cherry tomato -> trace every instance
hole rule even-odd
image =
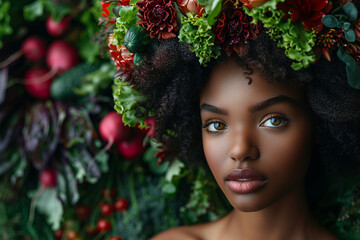
[[[78,235],[76,231],[71,229],[67,231],[67,240],[74,240],[79,237],[78,236]]]
[[[79,219],[83,220],[87,220],[90,214],[90,208],[86,206],[80,205],[81,206],[77,206],[75,210],[76,211],[76,215],[77,215]]]
[[[123,211],[127,210],[128,206],[128,201],[124,198],[120,198],[115,202],[114,206],[117,211]]]
[[[110,237],[110,239],[108,240],[122,240],[122,238],[117,236],[115,237]]]
[[[100,219],[97,224],[97,227],[100,232],[105,232],[110,230],[111,228],[111,224],[108,220],[104,219]]]
[[[113,213],[114,209],[114,208],[111,204],[107,203],[103,203],[102,205],[101,203],[100,209],[101,213],[105,216],[109,216]]]
[[[102,197],[106,199],[113,199],[115,197],[116,193],[114,189],[106,189],[108,188],[102,190]]]
[[[64,230],[62,229],[61,229],[54,231],[55,240],[56,239],[62,239]]]

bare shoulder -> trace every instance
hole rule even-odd
[[[161,233],[157,235],[150,239],[151,240],[202,240],[201,236],[197,235],[194,231],[193,228],[195,227],[182,226],[184,227],[179,227],[168,230]]]

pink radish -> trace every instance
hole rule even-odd
[[[40,60],[44,58],[46,54],[46,44],[45,40],[39,37],[34,36],[27,38],[22,44],[22,45],[21,49],[13,54],[5,60],[4,61],[0,63],[0,69],[4,68],[8,66],[16,60],[23,55],[28,59],[32,61],[36,61]]]
[[[122,115],[118,114],[118,113],[114,111],[105,115],[101,121],[99,127],[99,131],[102,138],[107,142],[112,142],[112,143],[121,141],[125,140],[128,136],[130,131],[130,128],[124,125],[122,121]]]
[[[39,99],[48,99],[50,96],[50,89],[53,79],[50,75],[49,77],[48,71],[46,68],[42,67],[36,67],[31,69],[26,73],[25,78],[25,86],[28,92],[33,96]]]
[[[31,225],[34,219],[35,213],[35,208],[37,199],[41,196],[44,191],[49,188],[55,188],[57,185],[57,175],[54,169],[46,169],[41,172],[39,177],[39,181],[41,185],[31,200],[30,209],[28,221],[29,225]]]
[[[70,69],[76,65],[78,61],[78,55],[76,49],[69,43],[63,40],[57,40],[50,45],[46,56],[46,61],[51,71],[54,75],[58,73],[60,74]]]
[[[118,150],[122,156],[129,159],[134,158],[140,155],[141,155],[145,148],[143,144],[144,136],[140,131],[137,131],[133,136],[131,139],[124,141],[119,142],[117,146]]]
[[[122,141],[126,139],[128,136],[130,132],[130,128],[124,125],[122,121],[122,115],[118,114],[118,113],[114,111],[105,115],[100,122],[99,127],[99,131],[101,136],[107,143],[107,145],[93,158],[95,159],[102,154],[110,149],[111,146],[116,142]]]
[[[57,22],[51,17],[53,16],[49,16],[46,21],[46,28],[49,34],[55,37],[61,36],[62,35],[68,30],[70,23],[71,18],[68,16],[66,16],[59,21]]]

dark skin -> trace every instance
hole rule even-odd
[[[284,83],[270,83],[256,71],[251,75],[252,83],[248,82],[246,71],[230,59],[214,69],[207,84],[201,93],[200,102],[201,116],[203,128],[202,133],[204,153],[210,168],[217,182],[234,209],[231,213],[215,222],[193,226],[176,228],[157,235],[153,240],[171,239],[226,240],[256,240],[260,239],[273,240],[299,240],[320,239],[333,240],[338,238],[333,236],[314,221],[309,211],[306,200],[304,179],[308,168],[312,149],[314,145],[314,136],[312,128],[311,116],[308,110],[304,90],[290,86]],[[253,179],[244,179],[233,181],[227,179],[228,174],[234,170],[245,170],[251,170],[262,176],[261,185],[257,186]],[[237,186],[246,182],[245,193],[239,192],[231,186]]]

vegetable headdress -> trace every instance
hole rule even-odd
[[[348,83],[355,89],[360,89],[360,20],[358,14],[359,1],[343,0],[338,1],[320,0],[222,0],[163,0],[123,1],[110,0],[101,2],[103,7],[102,20],[106,24],[108,36],[107,40],[109,52],[119,71],[114,88],[115,109],[123,115],[123,122],[133,127],[138,121],[142,127],[145,117],[151,113],[144,112],[144,118],[138,118],[139,109],[134,110],[137,102],[147,99],[131,87],[131,76],[133,69],[141,65],[145,50],[160,41],[171,38],[178,38],[180,42],[188,43],[190,50],[196,54],[201,64],[205,66],[213,58],[217,58],[223,50],[227,55],[237,54],[241,55],[248,47],[250,41],[254,40],[261,31],[265,31],[284,51],[285,55],[293,61],[292,68],[296,70],[306,68],[323,57],[330,61],[334,53],[345,63]],[[113,14],[108,10],[111,6]]]

